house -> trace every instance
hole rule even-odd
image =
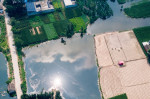
[[[76,1],[74,0],[64,0],[65,7],[68,8],[77,6]]]
[[[0,14],[3,14],[3,7],[1,3],[0,4]]]
[[[42,1],[30,2],[26,2],[27,13],[28,15],[32,15],[44,13],[53,12],[54,10],[54,8],[51,2],[47,0]]]

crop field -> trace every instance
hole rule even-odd
[[[46,24],[49,24],[50,22],[50,20],[48,16],[46,15],[48,14],[44,14],[40,15],[41,20]]]
[[[78,17],[82,15],[81,10],[78,8],[68,8],[70,9],[66,9],[65,12],[67,18],[70,19],[74,17]]]
[[[69,24],[72,24],[67,20],[61,20],[63,21],[56,22],[55,21],[54,26],[58,35],[61,36],[66,36],[66,31]]]
[[[58,11],[56,11],[52,13],[37,15],[32,16],[24,18],[21,18],[17,20],[13,20],[13,29],[12,29],[15,35],[15,41],[17,45],[17,46],[21,46],[23,47],[27,46],[31,44],[35,44],[43,42],[47,40],[57,39],[58,38],[64,36],[68,36],[67,31],[71,31],[72,30],[75,32],[78,32],[82,29],[80,28],[86,29],[86,27],[89,21],[88,17],[86,15],[82,14],[79,8],[71,8],[67,9],[62,9]],[[62,5],[60,1],[61,0],[57,0],[56,2],[57,8],[60,8]],[[69,32],[72,33],[74,33],[73,32]],[[71,30],[69,29],[72,28]]]
[[[49,40],[53,39],[58,38],[58,34],[57,34],[55,29],[53,25],[53,23],[49,24],[47,24],[43,26],[44,29],[47,36]]]
[[[85,29],[86,27],[86,25],[83,19],[81,18],[83,17],[74,17],[76,18],[69,19],[72,24],[73,24],[74,28],[74,29],[77,33],[81,28]]]
[[[59,15],[61,19],[61,20],[65,20],[64,16],[61,11],[60,13],[59,11]]]
[[[139,3],[130,7],[131,8],[125,8],[124,11],[127,15],[133,18],[145,18],[150,17],[150,1],[146,1],[146,2]]]
[[[49,20],[50,18],[50,22],[55,22],[55,18],[53,14],[51,12],[49,15],[48,13]]]

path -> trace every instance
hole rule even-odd
[[[14,71],[15,84],[16,91],[17,95],[17,99],[21,99],[22,92],[21,87],[21,81],[19,71],[18,61],[18,57],[16,51],[16,46],[15,48],[14,44],[15,46],[13,36],[12,30],[11,32],[12,27],[13,26],[9,25],[10,18],[7,13],[7,12],[4,11],[5,19],[6,28],[8,40],[9,45],[10,49],[11,57],[12,57],[13,69],[14,70],[13,73]],[[3,7],[5,11],[5,9],[7,8]]]

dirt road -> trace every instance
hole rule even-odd
[[[13,73],[14,71],[15,84],[16,91],[17,95],[17,99],[21,99],[22,92],[21,87],[21,81],[19,71],[18,61],[18,57],[16,53],[16,47],[14,46],[15,44],[14,43],[13,34],[11,30],[12,29],[11,25],[9,25],[10,18],[9,17],[7,13],[5,12],[4,13],[5,17],[6,31],[7,31],[8,41],[10,49],[11,57],[12,57],[13,69],[14,70]],[[4,9],[5,10],[5,6]]]

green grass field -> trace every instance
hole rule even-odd
[[[58,38],[58,34],[57,34],[55,29],[53,25],[53,23],[49,24],[47,24],[43,26],[44,29],[49,40]]]
[[[75,31],[78,32],[80,32],[78,31],[82,28],[85,29],[86,27],[86,25],[83,19],[81,18],[83,17],[76,17],[68,20],[73,24],[74,28]]]
[[[126,95],[127,94],[123,94],[119,95],[108,99],[128,99]]]
[[[133,18],[145,18],[150,17],[150,1],[146,1],[146,2],[139,3],[135,5],[133,5],[129,8],[125,8],[124,11],[127,15]]]
[[[149,41],[150,39],[150,26],[146,27],[137,28],[133,29],[134,32],[143,50],[146,56],[147,56],[147,54],[142,44],[142,42]]]
[[[123,4],[126,3],[126,0],[117,0],[119,4]]]

